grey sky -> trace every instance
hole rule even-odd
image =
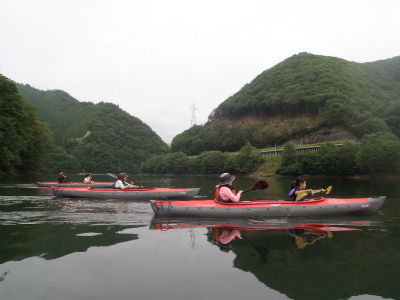
[[[62,89],[80,101],[98,102],[102,101],[116,103],[124,110],[146,123],[168,144],[174,136],[191,127],[191,104],[195,102],[197,124],[204,124],[212,110],[263,71],[291,56],[300,52],[339,57],[350,61],[365,62],[385,59],[400,55],[399,18],[400,0],[365,1],[353,0],[338,1],[254,0],[239,1],[231,0],[214,1],[168,0],[0,0],[0,73],[17,82],[27,84],[42,90]]]

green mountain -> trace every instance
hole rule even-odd
[[[224,151],[237,151],[248,142],[259,148],[282,144],[292,139],[314,134],[319,130],[328,133],[336,126],[340,125],[359,138],[366,134],[378,132],[391,132],[400,138],[400,56],[385,60],[368,63],[356,63],[337,58],[301,53],[289,58],[262,73],[235,94],[224,101],[212,112],[207,123],[200,126],[195,126],[174,137],[171,147],[172,152],[181,151],[189,155],[195,155],[205,151],[215,150]]]
[[[0,173],[14,174],[19,173],[31,173],[41,169],[46,169],[50,161],[50,152],[54,147],[48,127],[42,120],[36,108],[31,104],[24,100],[22,96],[18,93],[16,85],[10,80],[0,74]]]
[[[153,155],[158,154],[165,154],[169,152],[167,144],[147,125],[139,119],[128,114],[116,105],[109,103],[103,103],[96,104],[85,102],[80,102],[61,90],[44,91],[36,89],[28,85],[17,84],[19,93],[29,102],[36,106],[44,121],[49,124],[57,149],[53,157],[54,162],[51,171],[60,170],[72,172],[127,172],[134,173],[139,171],[140,164]]]

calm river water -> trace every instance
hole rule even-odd
[[[54,198],[50,189],[37,187],[36,181],[55,181],[55,176],[0,178],[0,300],[36,299],[41,300],[132,299],[145,300],[264,299],[352,299],[400,299],[400,181],[379,179],[369,180],[337,178],[308,178],[307,187],[318,189],[333,185],[331,197],[360,197],[387,195],[387,200],[381,210],[372,214],[319,218],[233,219],[187,219],[171,220],[155,218],[148,202]],[[219,178],[187,176],[178,177],[134,176],[135,183],[148,187],[201,187],[197,199],[212,198]],[[242,199],[279,199],[287,197],[291,179],[271,178],[264,178],[270,185],[269,189],[245,193]],[[234,184],[237,189],[250,189],[261,178],[245,178],[237,177]],[[292,235],[300,232],[288,229],[302,226],[308,229],[306,238],[310,244],[305,244],[303,238],[295,239]],[[238,226],[238,231],[228,231],[221,225],[228,224]],[[113,181],[109,176],[93,176],[96,181]],[[230,242],[224,237],[240,232],[240,236]],[[69,176],[70,181],[83,181],[83,176]]]

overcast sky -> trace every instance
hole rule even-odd
[[[80,101],[99,102],[111,102],[149,125],[165,142],[170,143],[174,136],[191,127],[192,114],[191,105],[195,104],[196,124],[203,124],[207,121],[209,114],[221,103],[262,72],[289,57],[300,52],[337,57],[356,62],[368,62],[400,56],[400,1],[337,0],[333,1],[269,0],[215,0],[209,1],[173,0],[0,0],[0,73],[16,82],[30,85],[41,90],[61,89]]]

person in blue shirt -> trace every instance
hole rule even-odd
[[[291,187],[291,192],[290,190],[289,196],[291,201],[296,201],[296,199],[297,195],[301,192],[306,192],[310,195],[312,195],[317,191],[315,191],[311,189],[306,189],[306,181],[304,178],[300,177],[299,177],[294,181],[292,182]],[[302,200],[301,198],[301,202],[305,200],[305,195]],[[324,188],[319,191],[324,192],[325,192]]]

